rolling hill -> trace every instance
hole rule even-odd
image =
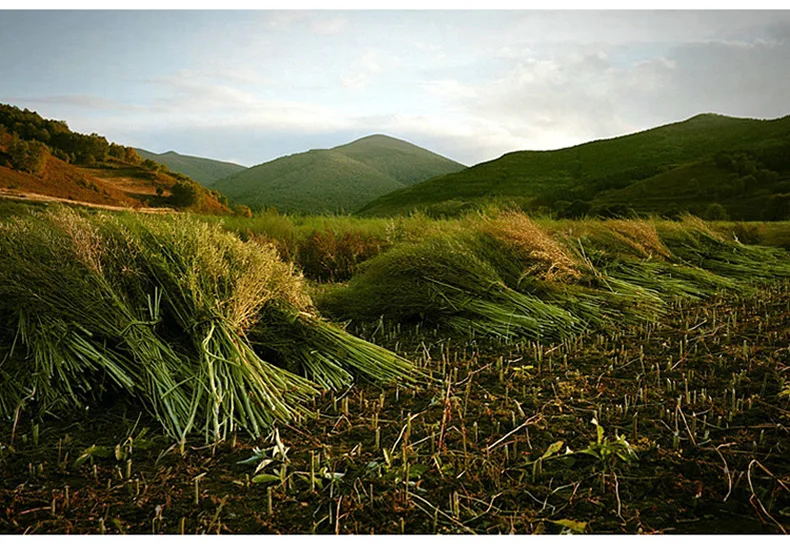
[[[706,207],[712,203],[730,200],[741,204],[753,202],[752,206],[736,208],[735,217],[756,219],[768,214],[757,210],[753,195],[779,196],[789,191],[784,188],[790,167],[790,116],[773,120],[756,120],[705,114],[684,121],[625,136],[596,141],[556,151],[524,151],[509,153],[496,160],[479,164],[460,172],[437,177],[380,197],[359,210],[361,215],[393,215],[421,209],[431,212],[451,214],[492,202],[511,202],[533,211],[576,214],[590,213],[595,208],[628,208],[659,213],[676,205],[687,211],[688,185],[697,185],[692,205]],[[737,162],[713,161],[717,154],[736,158]],[[748,179],[749,175],[757,180],[756,184]],[[576,201],[576,209],[569,208]]]
[[[462,165],[434,153],[401,140],[381,135],[374,135],[331,149],[313,150],[276,159],[237,173],[208,185],[236,201],[255,207],[274,207],[283,212],[310,213],[328,213],[351,212],[378,197],[431,177],[463,169]]]
[[[184,175],[172,172],[157,163],[142,159],[132,148],[108,142],[105,137],[95,133],[87,135],[71,131],[65,122],[45,119],[35,112],[0,103],[0,199],[11,199],[16,201],[59,202],[114,209],[146,210],[182,208],[190,211],[211,214],[230,213],[227,200],[218,193],[204,188]]]
[[[193,156],[184,155],[171,151],[159,154],[138,148],[137,152],[142,158],[152,160],[165,166],[170,170],[184,175],[204,185],[209,185],[218,180],[244,170],[246,167],[237,164]]]

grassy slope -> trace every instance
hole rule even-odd
[[[69,164],[51,155],[42,174],[34,175],[14,170],[10,168],[0,166],[0,189],[11,192],[42,194],[59,198],[82,201],[105,205],[112,205],[132,207],[143,204],[138,197],[132,196],[115,186],[101,181],[94,177],[90,170]]]
[[[380,196],[433,176],[459,170],[464,166],[401,140],[376,134],[330,150],[313,150],[276,159],[233,175],[210,185],[234,200],[256,207],[273,206],[282,211],[305,213],[353,211]]]
[[[67,163],[50,155],[44,172],[38,176],[0,166],[0,193],[19,194],[26,194],[30,193],[100,205],[135,208],[140,207],[171,207],[167,200],[170,195],[170,190],[176,182],[175,178],[164,173],[154,172],[141,167],[116,161],[109,161],[97,166],[80,166]],[[228,213],[229,209],[207,194],[199,206],[190,208],[194,211],[209,214],[219,214]],[[156,191],[159,186],[164,190],[163,197],[158,197]]]
[[[372,135],[332,149],[371,167],[388,176],[406,185],[410,185],[424,181],[432,177],[460,171],[466,167],[461,164],[425,149],[416,146],[410,143],[384,135]]]
[[[496,160],[480,164],[460,172],[435,178],[380,198],[365,206],[360,212],[369,215],[391,215],[450,200],[477,202],[504,197],[512,197],[548,203],[576,198],[590,199],[613,182],[620,186],[655,175],[661,168],[708,158],[722,150],[749,148],[788,140],[790,133],[790,117],[766,121],[742,119],[707,114],[697,116],[685,121],[621,137],[597,141],[555,151],[525,151],[510,153]]]
[[[216,181],[223,178],[244,170],[245,167],[237,164],[193,156],[183,155],[170,151],[160,154],[141,149],[136,149],[140,156],[166,166],[172,171],[185,175],[205,186],[209,186]]]
[[[681,208],[701,212],[710,202],[716,202],[724,206],[731,219],[756,219],[761,217],[762,212],[766,206],[766,192],[760,193],[760,190],[747,196],[720,196],[719,192],[723,187],[733,183],[737,178],[737,174],[721,169],[711,160],[684,165],[669,171],[634,183],[624,188],[602,192],[593,200],[593,204],[599,207],[625,203],[639,213],[661,212]]]

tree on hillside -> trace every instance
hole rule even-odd
[[[196,183],[189,181],[179,181],[171,188],[172,197],[171,199],[173,204],[178,207],[188,207],[197,203],[201,197],[202,193],[201,187]]]
[[[778,181],[779,177],[778,173],[774,171],[765,169],[759,169],[756,175],[757,180],[762,184],[768,186],[774,185]]]
[[[764,216],[767,220],[774,221],[781,221],[790,219],[790,193],[785,194],[778,194],[771,196],[768,202]]]
[[[712,203],[708,205],[703,214],[702,217],[707,220],[717,221],[728,220],[729,217],[725,208],[721,204],[717,203]]]
[[[133,147],[125,147],[125,153],[124,160],[131,164],[138,165],[142,163],[142,158]]]
[[[95,133],[86,135],[70,132],[53,136],[51,141],[53,146],[69,153],[73,155],[76,162],[88,164],[98,161],[105,161],[109,152],[110,146],[106,138]]]
[[[757,178],[753,175],[749,175],[745,175],[738,180],[743,184],[744,191],[748,193],[752,193],[757,190],[759,186]]]
[[[121,145],[115,143],[111,143],[109,147],[108,153],[110,157],[115,158],[119,160],[125,160],[125,148]]]
[[[214,189],[206,189],[208,193],[218,201],[222,205],[226,207],[230,207],[230,203],[229,198],[218,191]]]
[[[0,124],[0,146],[4,147],[8,147],[10,143],[12,137],[4,125]]]
[[[141,164],[143,167],[152,171],[159,171],[161,167],[159,164],[154,161],[150,159],[144,159]]]
[[[577,199],[570,203],[557,213],[560,218],[580,219],[591,212],[591,203]]]
[[[12,166],[16,169],[34,174],[39,174],[44,171],[49,155],[49,148],[44,144],[37,141],[25,141],[16,136],[12,136],[11,141],[8,147],[8,153],[11,159]]]

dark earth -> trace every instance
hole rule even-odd
[[[678,305],[663,323],[633,327],[616,334],[592,334],[558,345],[481,340],[456,341],[424,327],[375,326],[361,330],[369,339],[409,356],[433,374],[433,381],[414,387],[354,386],[344,394],[324,394],[300,424],[279,426],[269,439],[252,440],[245,434],[212,445],[199,438],[180,449],[135,402],[111,397],[77,415],[37,417],[30,402],[0,429],[0,531],[6,533],[353,533],[357,534],[434,533],[786,533],[790,525],[790,287],[765,289],[748,298],[729,297]]]

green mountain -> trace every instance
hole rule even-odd
[[[704,113],[688,120],[625,136],[597,141],[554,151],[525,151],[509,153],[496,160],[479,164],[460,172],[437,177],[378,198],[359,210],[362,215],[393,215],[421,209],[438,214],[452,214],[487,203],[514,203],[528,210],[559,213],[571,216],[592,213],[622,212],[629,209],[659,213],[676,208],[684,211],[705,209],[713,203],[721,203],[729,216],[734,218],[757,219],[780,216],[789,191],[787,180],[790,175],[790,116],[773,120],[742,119]]]
[[[143,159],[149,159],[164,165],[171,171],[183,174],[200,183],[207,186],[218,180],[243,170],[247,168],[237,164],[181,154],[171,151],[160,154],[137,148],[136,150]]]
[[[255,207],[272,206],[283,212],[318,213],[352,212],[375,198],[431,177],[463,169],[463,165],[401,140],[381,135],[374,135],[331,149],[313,150],[276,159],[232,175],[209,185],[235,201]]]
[[[464,169],[464,165],[402,140],[378,134],[359,139],[350,143],[330,149],[339,152],[378,171],[407,186],[424,181],[432,177],[460,171]]]

